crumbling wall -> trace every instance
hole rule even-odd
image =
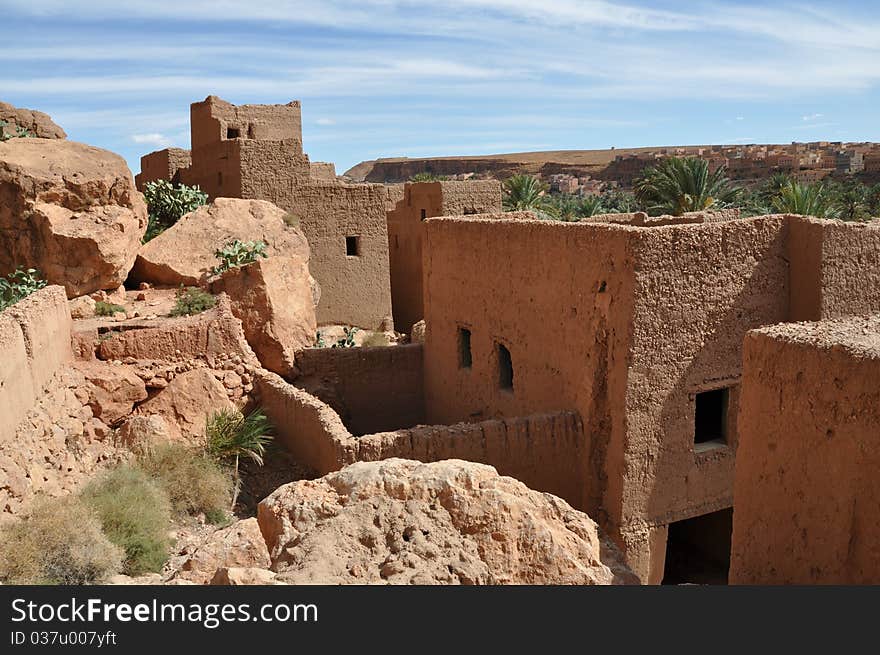
[[[732,506],[733,470],[737,436],[736,413],[740,390],[742,339],[750,329],[787,320],[789,303],[785,216],[769,216],[732,222],[655,228],[637,230],[632,346],[628,360],[629,372],[623,412],[627,418],[626,431],[615,431],[608,466],[611,483],[605,504],[630,554],[661,565],[666,540],[651,538],[653,528]],[[695,442],[696,398],[700,392],[728,389],[724,441],[697,446]],[[640,570],[638,574],[657,582],[661,571]],[[652,547],[661,552],[645,554]]]
[[[387,214],[392,304],[396,329],[409,333],[413,324],[424,318],[422,249],[425,218],[447,215],[472,215],[501,212],[501,184],[494,180],[477,181],[456,181],[405,183],[403,198]]]
[[[730,582],[740,584],[877,584],[880,580],[880,483],[877,473],[880,461],[880,317],[876,316],[777,326],[749,333],[745,340],[743,382],[739,419],[739,443],[736,466]]]
[[[226,140],[251,140],[274,141],[292,140],[298,142],[297,151],[302,154],[301,106],[299,101],[293,101],[284,105],[234,105],[216,96],[208,96],[204,101],[191,104],[190,116],[191,120],[191,145],[194,152],[207,145]],[[236,136],[229,130],[238,131]]]
[[[14,435],[16,427],[61,367],[73,359],[71,344],[71,321],[65,290],[59,286],[50,286],[38,291],[0,313],[0,440],[8,440]]]
[[[141,172],[134,177],[138,191],[143,192],[147,183],[159,180],[168,180],[175,183],[180,181],[179,170],[189,168],[192,163],[190,151],[178,148],[168,148],[155,151],[141,157],[140,162]]]
[[[356,435],[414,426],[425,422],[423,382],[423,353],[421,344],[409,344],[394,347],[312,348],[303,350],[297,356],[296,364],[301,374],[294,382],[333,407],[349,430]]]
[[[256,376],[255,389],[262,407],[276,427],[276,439],[299,461],[324,474],[358,461],[373,461],[394,457],[431,461],[461,459],[491,464],[504,474],[516,477],[531,487],[565,497],[576,493],[582,484],[580,463],[590,448],[579,416],[572,411],[451,425],[418,426],[413,428],[353,437],[330,406],[303,390],[291,385],[275,374],[265,372]]]
[[[312,181],[327,182],[336,182],[337,178],[334,164],[329,162],[310,162],[310,177]]]

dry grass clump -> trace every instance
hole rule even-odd
[[[206,520],[214,524],[222,524],[229,518],[228,513],[233,493],[233,482],[231,472],[205,454],[203,450],[182,444],[166,443],[157,446],[141,456],[140,463],[143,468],[166,492],[173,508],[177,513],[194,515],[204,513]]]
[[[128,465],[122,465],[104,473],[88,484],[82,492],[82,500],[96,512],[103,530],[111,542],[122,548],[124,552],[123,572],[131,576],[160,571],[168,557],[170,543],[168,534],[171,518],[170,503],[166,492],[140,468]]]
[[[121,570],[124,556],[122,549],[110,541],[102,531],[100,519],[92,510],[76,496],[59,499],[42,499],[35,504],[27,517],[6,526],[0,531],[0,579],[5,584],[55,584],[74,585],[102,583]]]

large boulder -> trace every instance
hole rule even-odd
[[[212,283],[212,291],[216,293],[225,292],[230,297],[233,314],[241,320],[246,339],[264,367],[283,376],[292,374],[296,352],[313,345],[317,327],[310,275],[307,260],[295,257],[278,256],[259,260],[249,265],[230,269]]]
[[[86,379],[84,390],[87,395],[86,403],[91,409],[94,416],[98,418],[105,424],[112,427],[122,422],[132,411],[136,403],[146,400],[148,396],[144,381],[136,374],[134,369],[126,365],[97,361],[76,362],[74,366]]]
[[[137,281],[168,285],[199,285],[204,283],[210,275],[211,269],[219,263],[213,253],[235,239],[244,242],[261,240],[267,244],[267,254],[289,256],[308,262],[309,250],[306,238],[298,228],[287,225],[284,220],[286,212],[268,201],[225,198],[218,198],[212,203],[183,216],[176,224],[143,246],[138,255],[132,275]]]
[[[108,151],[78,143],[57,139],[18,138],[0,143],[0,275],[8,274],[20,266],[37,268],[50,283],[64,286],[69,299],[103,289],[116,289],[124,282],[133,264],[147,224],[147,212],[142,196],[135,189],[129,169],[122,158]]]
[[[440,584],[637,584],[637,578],[627,569],[617,549],[589,517],[555,496],[531,490],[513,478],[500,476],[492,466],[452,459],[428,464],[408,460],[390,459],[377,462],[359,462],[317,480],[296,482],[280,487],[258,505],[258,520],[279,582],[339,584],[351,583]]]
[[[55,123],[48,115],[43,112],[24,108],[19,108],[4,102],[0,102],[0,120],[11,126],[16,126],[26,129],[30,136],[49,139],[65,139],[67,135],[62,128]]]
[[[210,414],[221,409],[234,410],[234,406],[229,399],[225,388],[207,368],[197,368],[177,375],[165,388],[148,401],[139,406],[137,413],[140,416],[158,415],[165,419],[167,424],[174,430],[173,439],[199,440],[204,437],[206,421]]]

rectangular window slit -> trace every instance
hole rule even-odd
[[[460,368],[464,368],[468,369],[472,367],[471,336],[470,330],[463,328],[458,328],[459,364]]]
[[[499,388],[513,390],[513,371],[511,355],[507,347],[501,344],[497,344],[497,351],[499,370]]]

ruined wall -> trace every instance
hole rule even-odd
[[[178,172],[191,166],[192,162],[189,150],[177,148],[168,148],[149,153],[141,157],[140,162],[141,172],[135,176],[136,188],[143,193],[146,183],[158,180],[168,180],[176,183],[181,180]]]
[[[816,323],[778,326],[752,332],[746,337],[734,498],[735,505],[730,575],[731,584],[877,584],[880,580],[880,483],[877,473],[880,461],[880,317],[867,318],[839,319]]]
[[[653,528],[731,506],[743,337],[751,329],[788,320],[789,304],[786,218],[778,215],[734,221],[637,229],[633,232],[636,267],[632,321],[633,329],[624,405],[614,411],[626,416],[625,430],[615,430],[609,447],[607,509],[630,553],[647,561],[661,562],[666,539],[653,538]],[[695,444],[696,399],[699,392],[727,389],[726,438],[719,443]]]
[[[334,164],[329,162],[310,162],[310,177],[312,181],[329,182],[336,182],[337,178]]]
[[[492,180],[478,181],[456,181],[405,183],[404,196],[387,215],[392,303],[396,329],[409,333],[412,325],[424,318],[422,247],[425,219],[444,215],[483,214],[501,211],[501,188],[499,182]]]
[[[64,288],[57,286],[51,286],[38,291],[0,313],[0,440],[10,440],[15,432],[15,428],[62,366],[73,359],[71,344],[71,320]]]
[[[276,427],[277,439],[299,461],[324,474],[357,461],[374,461],[395,456],[428,462],[454,458],[491,464],[504,474],[516,477],[531,487],[566,497],[576,493],[583,481],[580,477],[580,463],[590,448],[579,416],[573,411],[452,425],[418,426],[413,428],[353,437],[330,406],[305,391],[287,383],[275,374],[263,373],[256,377],[255,389],[262,407]]]
[[[423,380],[423,353],[421,343],[397,346],[368,348],[312,348],[303,350],[297,355],[296,364],[301,374],[294,382],[333,407],[351,433],[358,435],[413,426],[425,422]]]
[[[591,436],[590,452],[580,459],[582,486],[574,496],[564,496],[569,503],[602,521],[600,513],[606,478],[604,471],[605,450],[614,417],[623,424],[622,411],[615,412],[608,398],[623,399],[633,280],[630,229],[612,226],[527,220],[486,219],[467,216],[468,220],[441,218],[427,220],[425,236],[425,391],[428,422],[443,424],[575,409],[583,418],[585,432]],[[509,350],[513,373],[512,389],[503,387],[500,375],[503,355],[499,343]],[[461,328],[470,330],[471,367],[461,363]]]
[[[302,154],[301,106],[299,101],[293,101],[285,105],[233,105],[216,96],[208,96],[204,101],[191,104],[190,112],[191,128],[191,146],[194,153],[203,147],[222,141],[235,139],[273,141],[291,140],[298,143],[297,151]],[[236,135],[229,130],[237,130]]]

